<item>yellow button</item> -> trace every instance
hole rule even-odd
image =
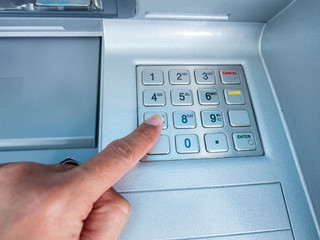
[[[228,91],[228,94],[231,95],[241,95],[241,91]]]

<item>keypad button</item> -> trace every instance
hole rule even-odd
[[[205,134],[204,138],[205,140],[205,142],[206,150],[211,153],[220,152],[227,152],[229,148],[228,145],[227,139],[225,134]]]
[[[190,77],[189,72],[188,70],[178,69],[174,69],[169,71],[169,78],[170,84],[175,85],[186,85],[190,84]]]
[[[147,90],[143,92],[143,101],[145,106],[164,106],[165,104],[165,94],[163,90]]]
[[[163,129],[167,129],[168,125],[167,120],[167,114],[164,112],[161,111],[157,112],[146,112],[144,115],[144,120],[145,120],[156,114],[161,115],[163,118]]]
[[[217,90],[215,89],[199,89],[198,92],[199,103],[202,105],[217,105],[221,102],[219,100],[219,95]]]
[[[164,83],[163,72],[161,70],[153,69],[147,69],[149,70],[144,70],[142,74],[142,83],[145,85],[162,85]]]
[[[229,117],[230,125],[234,127],[242,127],[249,126],[251,125],[249,116],[248,111],[244,110],[229,110],[228,113]]]
[[[223,127],[224,125],[223,116],[221,112],[222,111],[202,111],[201,113],[202,125],[205,127]]]
[[[178,135],[175,137],[176,149],[178,153],[198,153],[199,151],[199,145],[198,136],[193,134],[191,135]]]
[[[152,155],[163,154],[163,155],[171,153],[170,152],[170,144],[169,137],[166,135],[160,135],[160,136],[157,143],[156,144],[148,153],[150,155]]]
[[[184,106],[191,105],[193,104],[193,100],[192,93],[190,90],[172,90],[171,93],[171,97],[172,105],[179,106]]]
[[[195,70],[195,79],[197,84],[215,84],[216,82],[215,76],[213,71],[212,70],[208,70],[198,69],[199,70]]]
[[[190,111],[178,111],[180,112],[175,112],[173,113],[174,125],[175,128],[195,128],[196,126],[196,121],[194,112]]]
[[[241,83],[240,76],[238,71],[234,70],[230,69],[232,70],[220,70],[220,74],[222,83],[225,84],[239,84]]]
[[[251,133],[234,133],[233,135],[233,139],[236,151],[247,151],[254,150],[256,149],[256,145],[254,137],[255,136]]]
[[[225,99],[227,104],[230,105],[241,105],[245,104],[245,99],[243,91],[240,89],[225,89],[224,92]]]

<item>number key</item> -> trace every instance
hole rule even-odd
[[[186,85],[190,84],[190,78],[188,70],[174,69],[169,71],[169,75],[170,83],[174,85]]]
[[[189,90],[172,90],[171,93],[171,97],[172,105],[178,106],[182,106],[191,105],[193,104],[192,92]]]
[[[147,90],[143,92],[143,101],[145,106],[164,106],[165,104],[165,94],[163,90]]]
[[[199,103],[202,105],[217,105],[221,102],[219,100],[219,95],[217,90],[215,89],[199,89],[198,92]]]
[[[164,112],[161,111],[157,112],[146,112],[144,115],[144,120],[145,120],[156,114],[161,115],[163,118],[163,129],[167,129],[168,125],[167,120],[167,114]]]
[[[196,123],[195,116],[194,112],[190,111],[186,111],[184,112],[174,112],[173,114],[174,124],[175,128],[194,128],[196,127]]]
[[[223,117],[221,111],[202,111],[201,113],[202,123],[204,127],[222,127],[224,126]]]
[[[195,70],[195,77],[197,84],[215,84],[216,82],[214,72],[211,70],[203,70],[197,69],[199,70]]]
[[[155,69],[147,69],[149,70],[144,70],[142,74],[142,83],[145,85],[162,85],[164,82],[163,76],[163,72],[161,70]]]
[[[178,153],[198,153],[199,151],[199,145],[198,136],[193,134],[191,135],[177,135],[175,138],[176,145],[176,149]]]

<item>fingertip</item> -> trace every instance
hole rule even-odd
[[[163,124],[164,118],[160,115],[156,114],[152,116],[144,121],[144,123],[145,123],[155,126],[162,126]]]

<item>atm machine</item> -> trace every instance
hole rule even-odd
[[[113,187],[131,203],[132,212],[120,238],[124,240],[178,239],[251,240],[319,240],[320,199],[319,122],[320,58],[320,2],[316,0],[204,0],[200,1],[184,0],[94,0],[72,1],[9,0],[0,2],[0,162],[31,161],[54,165],[69,157],[83,164],[113,141],[130,133],[146,118],[156,113],[164,116],[164,129],[156,146]]]

